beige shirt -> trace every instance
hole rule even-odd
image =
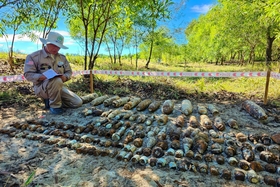
[[[52,69],[59,74],[64,74],[67,78],[68,81],[70,79],[72,74],[72,70],[68,61],[65,56],[61,54],[53,55],[50,54],[45,51],[45,49],[42,49],[30,54],[26,57],[24,68],[24,75],[27,80],[33,82],[34,86],[39,86],[43,81],[38,80],[42,74],[43,73],[49,69]]]

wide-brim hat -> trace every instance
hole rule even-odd
[[[43,38],[39,38],[42,43],[45,44],[53,44],[60,48],[67,49],[69,48],[63,45],[64,41],[64,37],[60,34],[56,32],[49,32],[49,33],[46,39]]]

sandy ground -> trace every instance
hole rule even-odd
[[[170,169],[168,165],[163,167],[146,165],[116,159],[116,156],[112,158],[109,156],[97,156],[86,154],[79,154],[73,149],[66,147],[60,147],[39,141],[13,137],[2,133],[0,136],[0,187],[5,186],[24,186],[32,172],[36,172],[28,186],[55,186],[104,187],[110,186],[123,187],[136,186],[147,187],[151,186],[156,187],[197,186],[264,186],[268,185],[264,181],[264,176],[268,175],[276,179],[280,176],[279,171],[275,173],[264,171],[257,172],[260,182],[252,185],[246,177],[245,181],[241,181],[235,180],[234,171],[238,166],[232,166],[227,163],[220,165],[214,160],[206,163],[204,160],[189,159],[193,163],[205,163],[209,166],[214,166],[219,168],[220,174],[217,176],[210,175],[209,169],[207,173],[196,172],[192,170],[183,171],[178,169]],[[268,115],[268,119],[264,121],[260,121],[249,115],[247,111],[243,110],[241,106],[241,102],[223,102],[214,104],[219,111],[219,115],[225,123],[230,117],[238,121],[239,129],[233,129],[226,125],[225,131],[217,131],[220,138],[224,138],[235,135],[239,132],[243,132],[247,137],[249,133],[260,134],[266,133],[269,135],[276,133],[280,133],[280,125],[275,111],[280,110],[271,108],[265,110]],[[88,116],[84,116],[83,112],[85,108],[92,108],[91,104],[88,103],[77,109],[66,109],[63,115],[58,116],[50,114],[48,110],[43,110],[43,105],[36,106],[31,104],[28,108],[22,109],[12,107],[2,109],[0,116],[0,128],[4,129],[17,122],[23,122],[28,120],[43,121],[47,123],[54,121],[57,123],[62,122],[75,125],[84,126],[99,117]],[[180,114],[181,101],[175,101],[175,106],[173,112],[168,115],[169,119],[167,124],[163,125],[154,122],[151,127],[144,127],[151,130],[157,127],[159,128],[175,126],[176,119]],[[220,172],[225,169],[231,171],[231,180],[224,179]],[[195,115],[199,119],[197,108],[198,101],[192,101],[193,107],[193,111],[191,115]],[[110,109],[115,110],[115,108],[109,107],[104,107],[102,103],[95,108],[106,111]],[[187,129],[190,115],[185,116],[185,123],[182,129]],[[243,158],[239,147],[237,153],[234,157],[238,160]],[[139,114],[152,115],[147,110],[140,112],[135,109],[131,109]],[[152,114],[158,117],[162,114],[161,108]],[[256,152],[255,160],[259,161],[264,165],[268,163],[260,160],[259,156]],[[206,152],[210,153],[210,147],[213,142],[211,138]],[[106,149],[121,151],[121,148],[116,148],[111,146]],[[208,110],[208,115],[213,122],[214,116]],[[101,149],[105,148],[94,143],[90,144]],[[95,137],[107,140],[103,137],[99,137],[96,134]],[[24,132],[35,133],[28,130]],[[147,135],[143,138],[146,142]],[[47,130],[51,126],[45,126]],[[123,142],[123,137],[119,142]],[[232,137],[237,142],[236,137]],[[206,105],[209,103],[200,103]]]

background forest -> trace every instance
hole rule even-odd
[[[20,34],[26,35],[35,41],[40,37],[45,37],[51,30],[56,28],[58,21],[62,16],[66,18],[66,24],[72,38],[79,42],[84,50],[83,65],[84,69],[93,69],[97,59],[104,56],[99,54],[101,45],[106,45],[110,62],[121,66],[124,58],[129,59],[138,70],[138,59],[145,59],[145,67],[149,68],[150,62],[161,62],[165,64],[173,64],[195,62],[213,62],[217,64],[232,63],[244,64],[259,61],[269,63],[279,59],[280,49],[279,34],[280,24],[280,0],[268,0],[264,1],[258,0],[221,0],[206,13],[191,22],[184,31],[188,42],[184,44],[178,43],[169,29],[161,24],[175,13],[170,7],[175,4],[183,5],[186,0],[175,1],[169,0],[96,0],[70,0],[66,1],[60,0],[1,0],[0,5],[1,18],[0,27],[1,36],[5,36],[8,31],[13,31],[13,35]],[[13,41],[9,53],[9,62],[12,66],[14,62]],[[124,49],[129,50],[130,54],[123,54]]]

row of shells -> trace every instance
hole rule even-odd
[[[170,114],[173,112],[175,104],[174,100],[166,100],[163,102],[150,99],[142,99],[138,97],[119,97],[118,95],[112,96],[104,95],[100,97],[97,93],[93,93],[88,95],[81,97],[84,104],[90,102],[92,106],[97,106],[102,104],[106,107],[110,107],[117,108],[123,107],[124,110],[131,110],[135,107],[137,111],[143,111],[147,109],[150,112],[154,112],[160,108],[163,115],[164,114]],[[264,109],[252,101],[247,100],[243,102],[241,107],[252,116],[257,119],[262,120],[267,120],[267,115]],[[207,114],[208,110],[213,115],[219,114],[218,110],[213,104],[209,104],[206,106],[203,104],[197,104],[197,112],[202,115]],[[182,114],[189,115],[193,113],[193,106],[191,101],[185,98],[181,103],[180,110]],[[96,114],[89,110],[86,110],[84,113],[85,115]]]
[[[60,147],[67,147],[73,149],[78,153],[115,157],[119,160],[159,167],[166,167],[183,171],[191,171],[221,176],[226,179],[245,180],[246,177],[251,183],[259,183],[262,177],[259,173],[265,171],[264,180],[266,184],[277,184],[277,178],[270,175],[280,174],[279,163],[279,146],[272,141],[271,137],[266,134],[259,135],[253,134],[246,136],[242,133],[232,134],[223,132],[220,136],[213,128],[207,131],[198,127],[189,125],[186,127],[179,125],[177,118],[174,123],[167,123],[161,126],[152,123],[149,127],[144,123],[134,123],[136,119],[132,120],[122,120],[118,119],[110,120],[107,118],[98,118],[99,120],[90,122],[83,126],[78,126],[61,122],[56,122],[30,121],[26,123],[15,123],[10,125],[6,128],[0,129],[0,132],[8,134],[17,138],[25,138],[42,142]],[[230,167],[234,167],[234,178],[231,171]],[[222,170],[218,166],[224,166]]]

